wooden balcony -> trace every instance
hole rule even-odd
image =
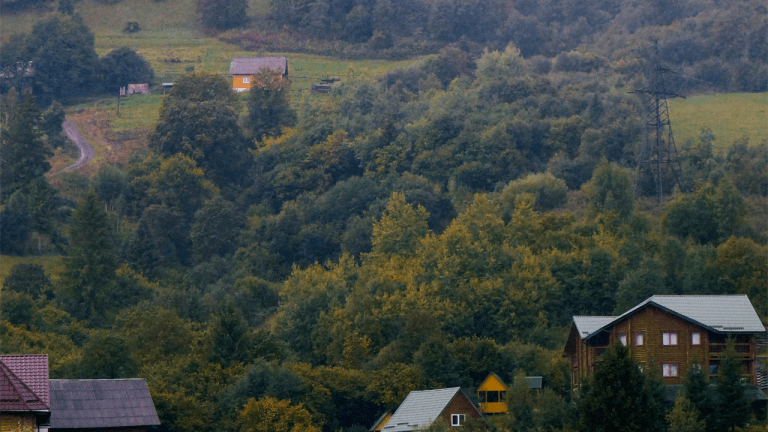
[[[716,358],[721,357],[725,353],[726,347],[726,343],[710,343],[708,350],[711,358]],[[752,352],[751,344],[747,343],[736,343],[735,348],[736,352],[746,357],[750,356]]]

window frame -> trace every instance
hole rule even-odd
[[[628,347],[628,340],[627,333],[620,333],[619,336],[619,340],[622,345],[626,347],[627,345]]]
[[[635,346],[644,346],[644,332],[637,332],[635,335]]]
[[[243,76],[243,81],[244,85],[246,83],[250,83],[250,77],[246,77],[248,76],[244,77]]]
[[[465,414],[451,414],[451,426],[455,427],[459,426],[462,426],[465,421]]]
[[[677,363],[663,363],[662,366],[662,376],[665,378],[675,378],[679,377],[679,369]]]
[[[678,332],[669,331],[667,332],[662,332],[662,346],[678,346]],[[665,338],[667,342],[666,344],[665,342]],[[674,342],[673,344],[673,340],[674,338]]]
[[[701,344],[701,332],[692,332],[691,335],[691,345],[694,346],[700,346]]]

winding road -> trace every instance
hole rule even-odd
[[[79,160],[63,169],[69,171],[79,168],[91,161],[94,156],[94,150],[88,143],[80,133],[75,125],[69,120],[65,119],[62,125],[64,131],[67,137],[76,144],[80,152]]]

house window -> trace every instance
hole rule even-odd
[[[662,372],[664,377],[677,377],[678,375],[678,369],[676,364],[663,364],[662,367]]]
[[[499,392],[497,391],[490,391],[488,392],[487,393],[487,402],[492,403],[499,402]]]
[[[451,426],[461,426],[464,422],[465,418],[465,414],[452,414],[451,417]]]
[[[250,77],[243,77],[243,83],[250,83]]]
[[[662,342],[664,346],[675,346],[678,344],[677,341],[677,333],[673,332],[664,332],[662,336]]]
[[[619,339],[621,343],[623,346],[627,346],[627,337],[626,333],[621,333],[619,337]]]
[[[694,345],[700,345],[701,343],[701,333],[699,332],[693,332],[691,336],[691,344]]]
[[[644,343],[644,334],[642,333],[637,333],[636,336],[636,346],[642,346]]]

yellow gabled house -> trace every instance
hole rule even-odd
[[[230,74],[233,78],[233,90],[240,92],[248,90],[251,88],[254,77],[262,68],[267,68],[279,71],[284,78],[288,78],[288,60],[284,57],[236,57],[231,61],[230,70]]]
[[[507,386],[496,373],[491,372],[485,380],[480,385],[477,389],[480,405],[480,411],[486,414],[506,413],[508,409],[506,401]]]

